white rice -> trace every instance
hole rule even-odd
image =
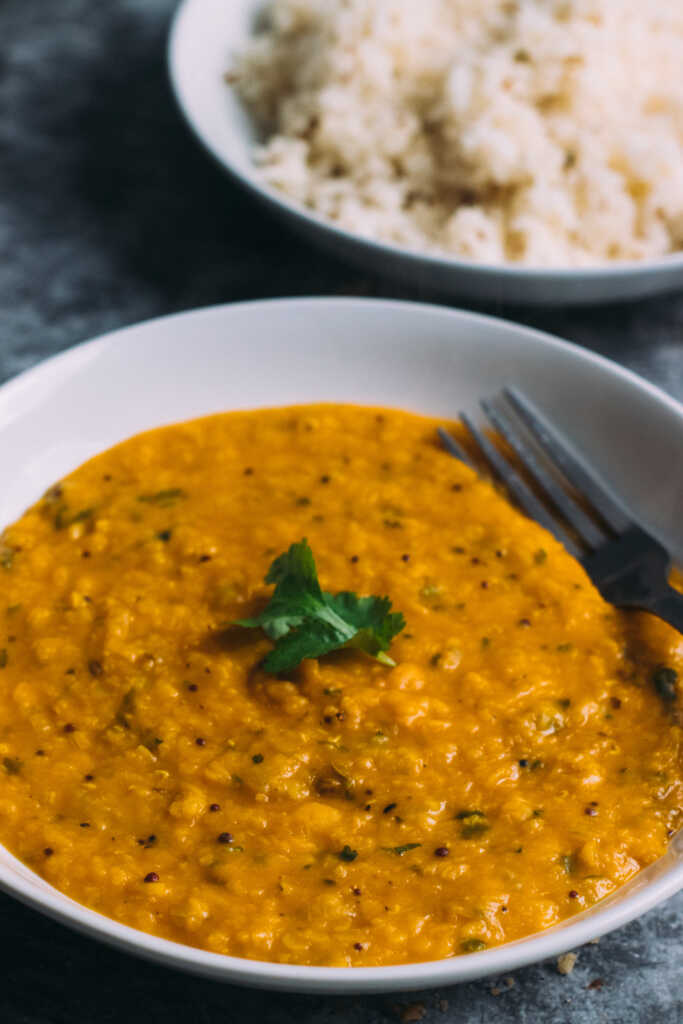
[[[230,76],[263,131],[265,142],[255,155],[266,182],[349,231],[420,250],[446,252],[466,260],[545,266],[575,266],[657,257],[683,248],[683,0],[282,0],[274,0],[245,53],[239,56]]]

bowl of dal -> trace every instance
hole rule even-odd
[[[671,472],[683,441],[683,409],[656,388],[599,356],[527,328],[469,313],[398,302],[345,299],[297,299],[212,307],[136,325],[76,347],[5,384],[0,390],[3,629],[1,664],[0,884],[6,892],[70,926],[134,954],[230,983],[306,992],[390,991],[457,983],[563,953],[635,918],[682,887],[680,723],[651,682],[662,666],[676,677],[682,669],[681,635],[644,615],[618,613],[603,602],[579,566],[554,539],[438,445],[435,430],[507,383],[522,387],[570,435],[649,529],[681,560],[681,479]]]

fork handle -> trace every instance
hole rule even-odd
[[[683,632],[683,594],[668,585],[662,594],[648,603],[648,610],[671,625],[680,632]]]

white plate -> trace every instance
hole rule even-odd
[[[509,382],[521,386],[584,448],[644,521],[683,560],[681,452],[683,448],[683,408],[649,384],[598,356],[530,329],[476,315],[405,303],[348,299],[302,299],[220,306],[155,320],[110,334],[49,360],[0,388],[0,524],[9,523],[51,483],[93,454],[145,428],[217,411],[318,400],[381,404],[449,417]],[[628,922],[683,887],[683,837],[677,838],[666,855],[598,907],[540,935],[488,951],[436,962],[386,968],[313,968],[248,961],[205,952],[141,933],[90,911],[60,894],[0,847],[0,886],[16,897],[71,926],[128,951],[221,980],[284,990],[351,993],[445,985],[511,969],[568,950]]]
[[[168,57],[171,81],[179,107],[199,141],[232,176],[307,236],[329,250],[375,272],[399,277],[431,290],[470,299],[537,304],[575,304],[634,299],[683,288],[683,252],[657,260],[624,263],[589,269],[531,269],[509,265],[497,266],[467,262],[445,255],[428,255],[392,244],[376,242],[341,228],[311,212],[262,182],[253,165],[252,148],[256,137],[254,127],[234,93],[223,79],[234,54],[242,50],[252,30],[255,13],[264,7],[264,0],[183,0],[176,14],[169,39]]]

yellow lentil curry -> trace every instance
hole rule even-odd
[[[682,818],[681,736],[676,700],[657,692],[657,674],[671,690],[683,668],[681,635],[646,615],[619,613],[604,603],[580,567],[553,539],[436,443],[435,421],[395,411],[325,405],[214,416],[140,435],[91,460],[51,490],[4,534],[0,557],[0,841],[50,883],[83,904],[144,931],[220,953],[299,964],[368,966],[424,961],[482,949],[544,929],[597,902],[662,854]],[[353,649],[306,661],[282,679],[258,668],[273,644],[262,632],[229,626],[263,609],[273,589],[262,582],[272,559],[305,536],[315,554],[323,588],[389,596],[408,624],[391,645],[392,669]]]

